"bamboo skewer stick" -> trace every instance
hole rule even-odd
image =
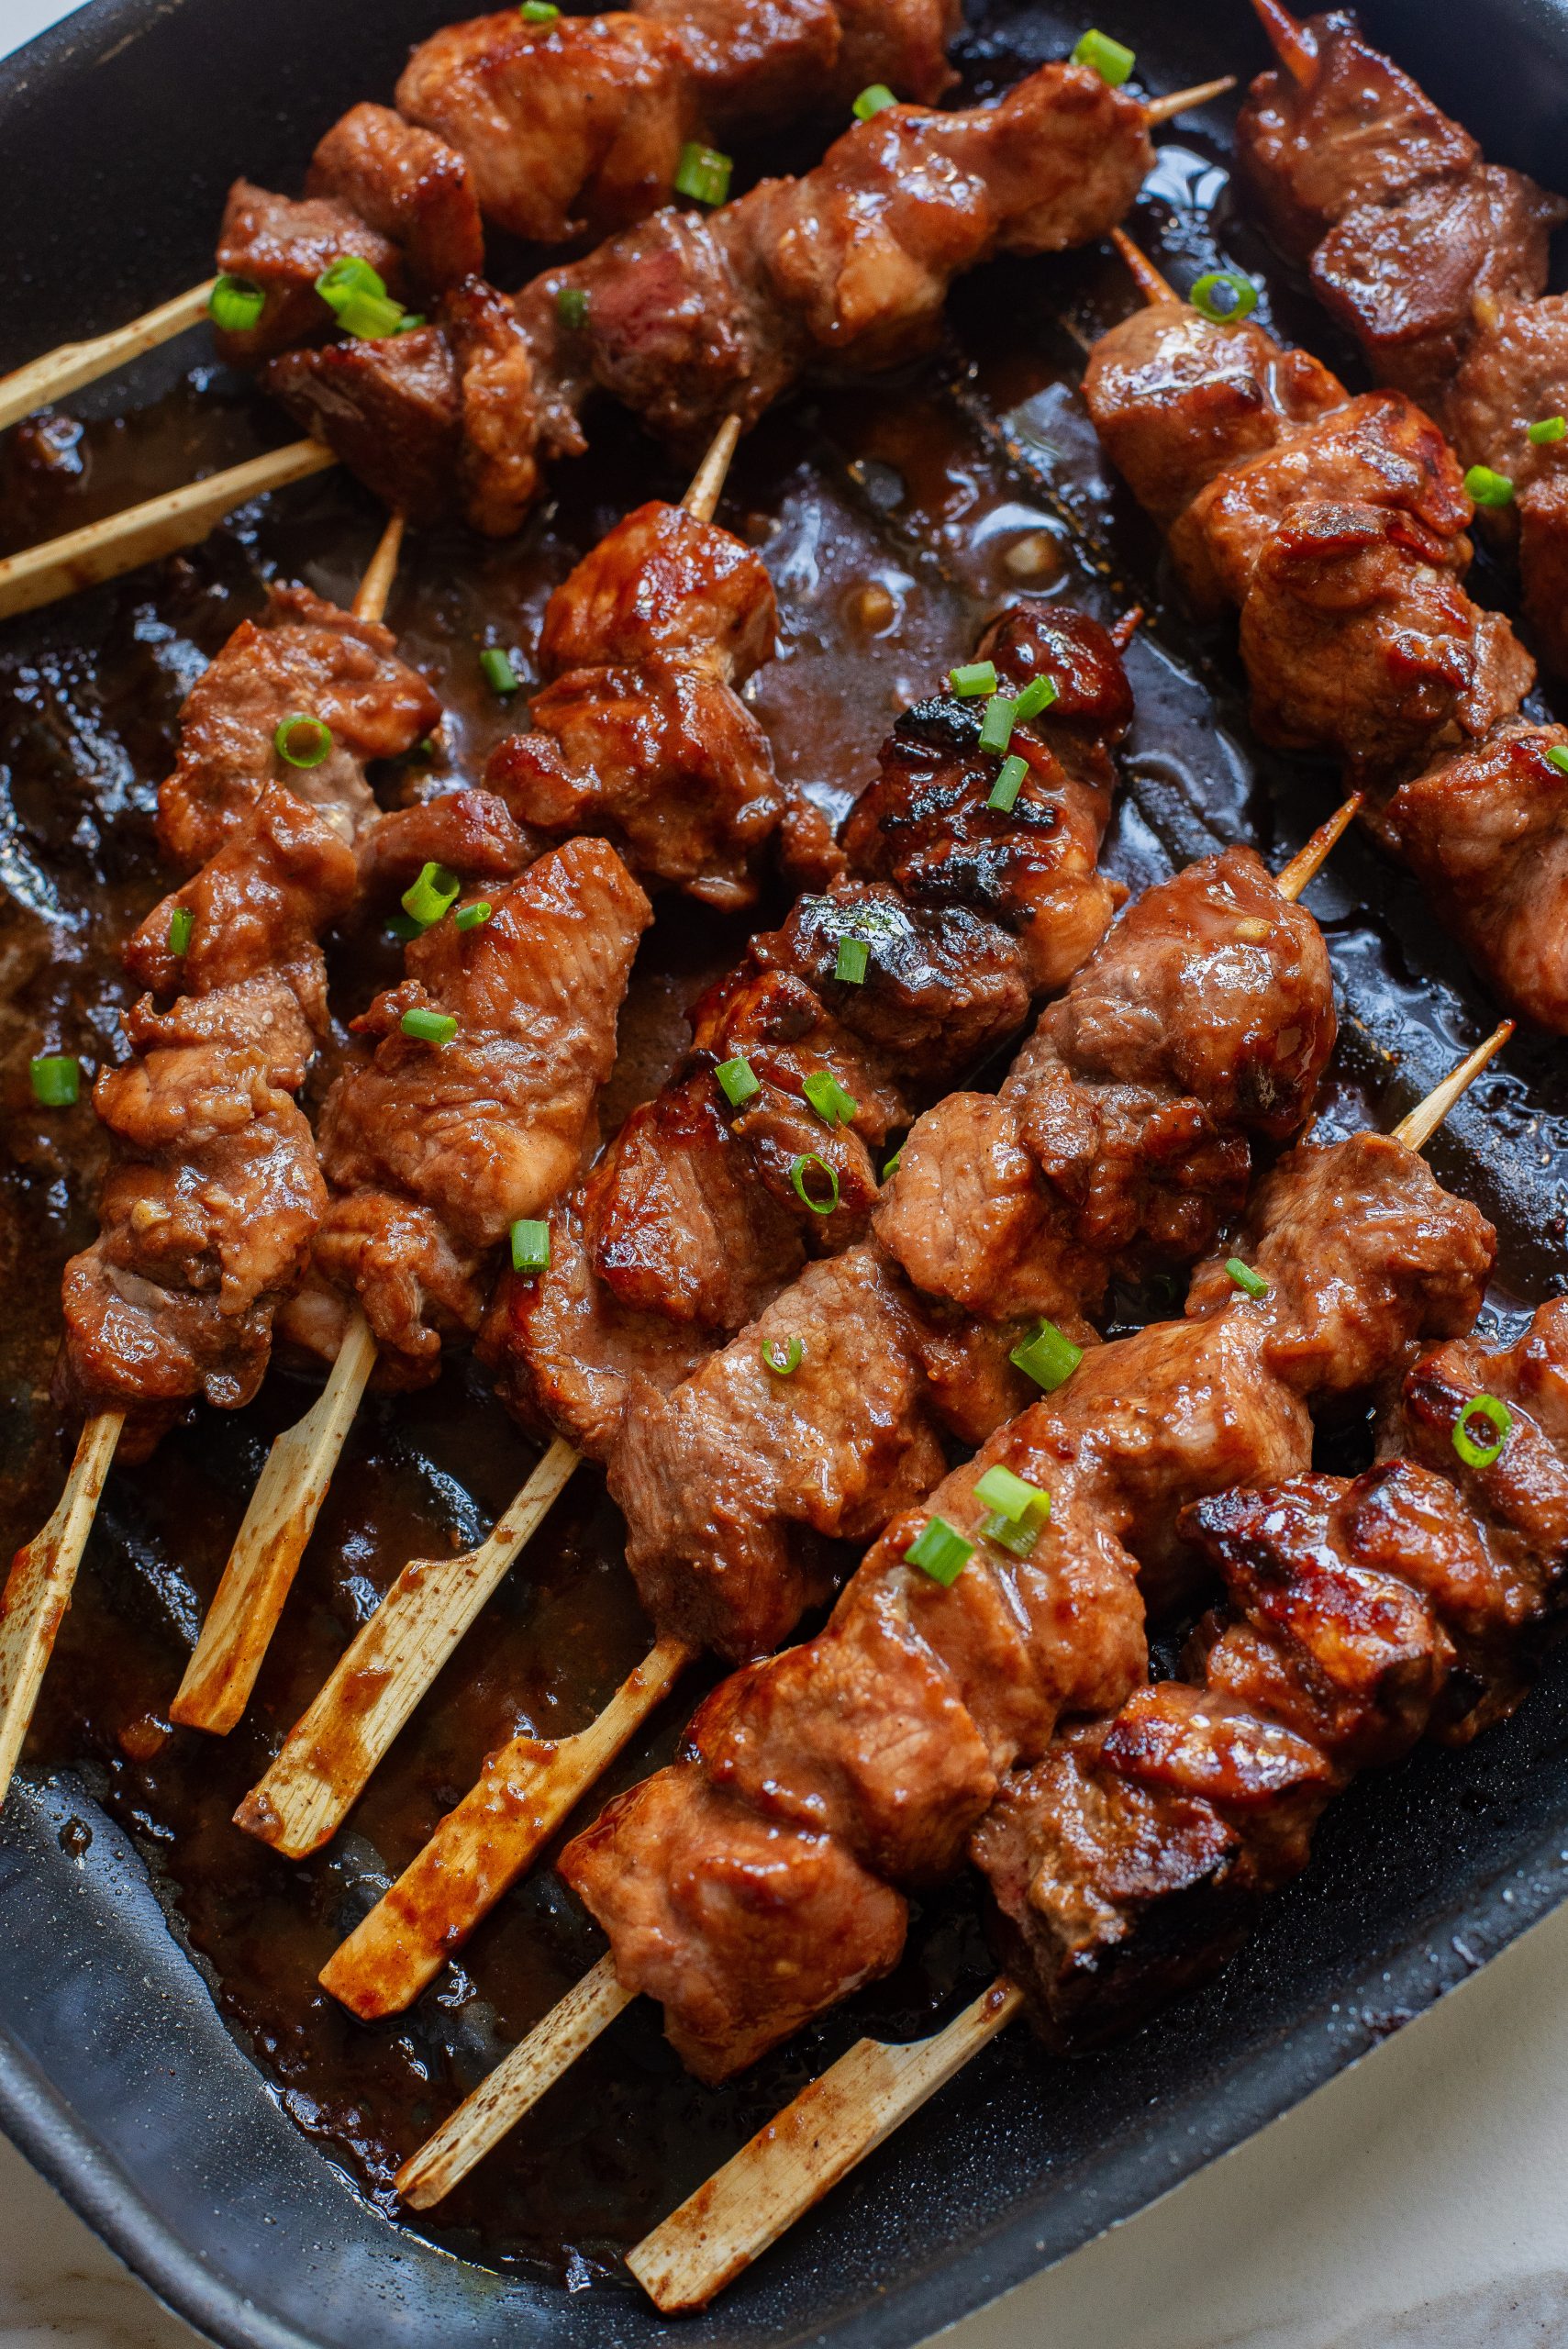
[[[207,315],[208,304],[217,280],[211,277],[117,328],[90,340],[64,344],[0,378],[0,431],[43,406],[98,379],[198,323]],[[1236,86],[1236,77],[1229,75],[1146,102],[1145,119],[1152,128],[1222,96]],[[1267,23],[1268,0],[1253,0]],[[1281,21],[1292,23],[1280,9]]]
[[[454,1559],[409,1561],[295,1728],[268,1771],[235,1812],[236,1823],[290,1857],[304,1857],[329,1839],[460,1641],[566,1484],[581,1455],[560,1440],[552,1444],[484,1544]],[[182,1723],[228,1732],[243,1710],[375,1359],[374,1341],[359,1313],[325,1393],[306,1418],[276,1439],[173,1708]],[[526,1786],[539,1823],[533,1844],[514,1865],[514,1876],[573,1806],[577,1795],[617,1753],[682,1667],[659,1646],[628,1678],[597,1725],[559,1743],[519,1739],[491,1761],[514,1791],[515,1825]],[[695,519],[712,521],[740,433],[740,420],[730,416],[721,424],[681,502]],[[347,1372],[343,1356],[352,1345],[360,1349]]]
[[[1022,1994],[1002,1975],[977,2001],[941,2032],[909,2047],[861,2040],[628,2254],[628,2265],[663,2313],[703,2306],[906,2120],[1024,2007]],[[1506,1019],[1395,1129],[1394,1138],[1414,1152],[1421,1150],[1471,1084],[1512,1035],[1515,1023]],[[532,2035],[534,2065],[542,2071],[548,2061],[547,2017]],[[441,2133],[450,2140],[460,2115],[454,2115]],[[493,2115],[489,2120],[490,2143],[497,2134]]]
[[[1281,0],[1251,0],[1255,13],[1279,60],[1300,86],[1309,83],[1317,65],[1317,53],[1300,25],[1281,4]]]
[[[79,1564],[124,1422],[124,1413],[107,1410],[90,1419],[83,1430],[61,1500],[40,1532],[17,1552],[0,1599],[0,1804],[4,1803],[61,1620],[69,1605]]]
[[[334,1995],[367,2021],[395,2010],[387,1990],[397,1984],[405,2004],[432,1978],[442,1960],[483,1914],[462,1900],[464,1876],[482,1887],[495,1870],[491,1841],[497,1818],[506,1831],[505,1775],[497,1770],[498,1786],[490,1791],[483,1782],[444,1822],[425,1850],[335,1955],[318,1978]],[[550,2058],[556,2029],[572,2030],[575,2009],[563,2000],[455,2112],[399,2174],[398,2190],[412,2180],[418,2208],[439,2200],[521,2118],[565,2066]],[[1321,869],[1362,803],[1355,794],[1318,828],[1276,878],[1280,894],[1294,902]],[[958,2065],[942,2070],[946,2042],[929,2065],[905,2062],[908,2051],[879,2049],[887,2087],[924,2082],[916,2101],[923,2101]],[[1512,1030],[1507,1022],[1431,1097],[1440,1119]],[[734,2195],[725,2207],[762,2211],[739,2174]],[[886,2133],[873,2130],[842,2162],[847,2169]],[[836,2124],[823,2142],[842,2148],[851,2142],[848,2124]],[[993,2014],[995,1999],[989,1992],[967,2017],[977,2029],[982,2008]],[[816,2199],[841,2171],[817,2182],[806,2199]],[[1003,2025],[993,2020],[984,2037]]]
[[[112,578],[203,539],[224,515],[262,495],[336,464],[332,451],[308,438],[156,497],[52,540],[0,560],[0,618],[19,614]]]
[[[155,348],[198,323],[207,315],[207,306],[217,280],[212,278],[134,319],[128,325],[80,342],[65,344],[0,379],[0,429],[6,429],[27,416]]]

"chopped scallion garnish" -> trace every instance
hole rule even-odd
[[[1259,299],[1256,284],[1242,273],[1229,270],[1206,273],[1190,288],[1189,303],[1211,323],[1230,324],[1245,318],[1255,310]]]
[[[1135,63],[1135,52],[1126,45],[1092,28],[1081,36],[1071,53],[1071,62],[1091,68],[1111,87],[1119,87],[1129,78]]]
[[[168,934],[169,951],[177,957],[183,957],[188,951],[194,930],[194,912],[190,907],[177,907],[172,914]]]
[[[844,937],[839,941],[833,975],[840,981],[857,985],[864,984],[869,960],[869,946],[865,941],[853,937]]]
[[[431,1008],[417,1007],[405,1012],[400,1019],[400,1027],[403,1033],[414,1039],[440,1046],[450,1043],[455,1037],[458,1024],[455,1016],[439,1013]]]
[[[562,12],[553,0],[518,0],[518,14],[523,21],[534,24],[549,23],[558,19]]]
[[[403,895],[400,901],[405,911],[421,930],[428,929],[442,918],[454,903],[461,891],[462,883],[458,875],[436,863],[426,863],[416,880]]]
[[[1231,1281],[1252,1299],[1260,1299],[1269,1294],[1270,1284],[1239,1257],[1233,1256],[1226,1260],[1225,1269]]]
[[[400,911],[389,917],[388,927],[393,936],[406,944],[423,934],[424,926]]]
[[[957,666],[949,671],[950,682],[955,694],[963,698],[975,698],[995,693],[998,681],[997,673],[994,662],[986,661]]]
[[[801,1154],[793,1159],[789,1172],[791,1184],[801,1201],[812,1212],[819,1216],[828,1216],[838,1208],[840,1198],[840,1186],[837,1170],[817,1154]],[[828,1191],[826,1198],[818,1199],[812,1197],[806,1186],[807,1174],[814,1169],[827,1181]]]
[[[1013,729],[1016,705],[1012,697],[998,693],[991,695],[984,713],[978,744],[982,751],[998,754],[1007,751]]]
[[[988,808],[1009,814],[1015,807],[1022,785],[1027,778],[1029,770],[1027,762],[1018,754],[1011,754],[1005,760],[986,802]]]
[[[1510,478],[1483,464],[1470,466],[1464,475],[1463,485],[1466,493],[1478,507],[1493,509],[1504,508],[1514,499],[1514,484]]]
[[[1549,748],[1545,754],[1547,762],[1561,773],[1568,774],[1568,746],[1557,744]]]
[[[712,207],[724,204],[728,195],[732,170],[732,158],[693,140],[684,144],[673,183],[674,191]]]
[[[765,1367],[780,1377],[790,1376],[798,1366],[803,1357],[803,1344],[799,1337],[793,1337],[784,1348],[777,1340],[764,1340],[760,1348],[760,1356]]]
[[[922,1570],[941,1586],[951,1586],[973,1553],[974,1545],[940,1515],[932,1515],[905,1553],[906,1561]]]
[[[893,1153],[884,1163],[882,1172],[882,1179],[884,1183],[892,1180],[898,1171],[902,1155],[902,1144],[899,1149]]]
[[[515,1272],[535,1274],[547,1270],[550,1261],[550,1227],[546,1220],[518,1219],[512,1223],[509,1234],[511,1263]]]
[[[265,306],[265,295],[262,290],[244,278],[229,273],[218,275],[208,301],[208,312],[216,327],[226,332],[245,332],[257,326]]]
[[[345,254],[335,259],[315,280],[316,291],[333,312],[344,331],[356,339],[376,340],[395,336],[410,322],[404,306],[388,293],[384,279],[373,266],[359,256]]]
[[[480,656],[480,668],[486,683],[497,696],[505,696],[518,691],[520,684],[506,652],[499,648],[490,647],[483,650]]]
[[[1051,1322],[1043,1319],[1029,1337],[1009,1352],[1009,1360],[1046,1391],[1054,1391],[1070,1377],[1082,1360],[1082,1350],[1066,1338]]]
[[[869,120],[881,111],[896,103],[895,95],[886,84],[878,83],[864,88],[853,101],[852,110],[856,117],[862,122]]]
[[[332,748],[331,729],[319,718],[306,713],[296,713],[284,718],[275,730],[273,740],[275,751],[288,763],[299,769],[312,769],[323,763]]]
[[[40,1106],[50,1108],[72,1106],[78,1101],[80,1087],[80,1064],[76,1056],[61,1054],[35,1057],[29,1063],[31,1085],[35,1098]]]
[[[1533,445],[1541,446],[1553,444],[1568,437],[1568,419],[1560,414],[1533,421],[1528,428],[1528,439]]]
[[[1513,1424],[1513,1414],[1499,1397],[1485,1392],[1470,1399],[1461,1411],[1452,1432],[1453,1448],[1463,1464],[1475,1470],[1489,1466],[1501,1455]],[[1473,1418],[1485,1419],[1496,1431],[1495,1442],[1477,1442],[1469,1432],[1467,1423]]]
[[[810,1073],[804,1081],[803,1091],[812,1108],[830,1127],[850,1123],[857,1114],[859,1104],[828,1070],[817,1070]]]
[[[984,1536],[1020,1556],[1029,1555],[1051,1512],[1050,1495],[998,1464],[986,1471],[974,1485],[975,1497],[990,1512],[980,1529]]]
[[[1052,679],[1038,674],[1025,685],[1016,698],[1014,706],[1014,725],[1027,723],[1054,703],[1059,698],[1059,690]]]
[[[761,1083],[745,1056],[737,1056],[718,1063],[715,1070],[715,1075],[731,1107],[740,1109],[761,1090]]]
[[[479,900],[459,908],[453,916],[454,923],[458,930],[466,932],[487,923],[492,917],[493,907],[489,901]]]
[[[563,285],[558,291],[556,301],[557,317],[564,327],[573,331],[580,329],[587,320],[588,298],[585,291],[578,286]]]

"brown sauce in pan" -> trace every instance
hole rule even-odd
[[[175,1433],[145,1466],[112,1475],[28,1747],[33,1765],[72,1771],[137,1838],[172,1919],[291,2116],[390,2213],[396,2165],[598,1954],[598,1938],[548,1872],[507,1899],[409,2015],[370,2028],[350,2021],[315,1984],[325,1959],[506,1737],[579,1727],[647,1645],[600,1479],[582,1473],[327,1852],[293,1866],[231,1827],[230,1812],[403,1562],[480,1539],[536,1456],[467,1364],[454,1364],[430,1394],[363,1408],[245,1722],[225,1742],[167,1728],[166,1708],[272,1433],[308,1401],[309,1383],[276,1368],[253,1408]],[[1155,537],[1104,473],[1072,387],[1084,340],[1127,306],[1120,273],[1092,257],[988,272],[956,295],[950,347],[913,378],[818,393],[769,420],[740,453],[724,515],[767,551],[784,620],[779,654],[754,690],[781,766],[840,812],[866,778],[889,718],[969,649],[981,618],[1015,592],[1068,596],[1107,617],[1138,601],[1150,616],[1129,658],[1140,707],[1108,861],[1133,888],[1235,837],[1283,860],[1338,796],[1329,774],[1252,761],[1226,634],[1197,635],[1166,605]],[[90,1108],[44,1112],[31,1104],[26,1063],[42,1050],[108,1057],[125,990],[117,941],[163,890],[150,819],[185,687],[276,572],[347,600],[379,526],[368,499],[329,476],[233,520],[199,550],[0,634],[0,1531],[8,1550],[48,1515],[71,1450],[47,1400],[61,1262],[90,1235],[101,1152]],[[973,1901],[962,1885],[925,1912],[899,1973],[723,2092],[685,2077],[642,2007],[619,2023],[426,2228],[452,2249],[585,2286],[852,2036],[927,2030],[986,1971]],[[594,456],[511,545],[436,538],[410,547],[388,616],[449,710],[435,760],[380,778],[389,798],[447,771],[471,776],[514,717],[481,683],[479,646],[502,644],[525,677],[545,597],[577,553],[640,497],[682,485],[647,442],[606,419]],[[1424,921],[1414,892],[1353,841],[1318,888],[1348,1013],[1320,1131],[1390,1121],[1492,1022],[1481,993]],[[167,387],[126,420],[24,429],[0,452],[0,511],[8,545],[54,533],[278,438],[278,421],[251,393],[207,372]],[[1568,1259],[1568,1085],[1562,1047],[1524,1039],[1478,1087],[1435,1152],[1440,1171],[1500,1222],[1505,1249],[1492,1311],[1504,1322],[1554,1287]],[[613,1121],[658,1084],[683,1045],[684,1006],[734,952],[743,929],[667,902],[635,980],[606,1113]],[[1194,150],[1168,150],[1140,240],[1208,262],[1224,176]],[[335,1008],[350,1017],[392,966],[384,935],[335,941]],[[693,1693],[688,1687],[614,1774],[618,1787],[671,1752]],[[1284,330],[1321,338],[1315,313],[1286,303]]]

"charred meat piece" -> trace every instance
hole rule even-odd
[[[395,298],[408,290],[398,245],[369,225],[348,202],[320,195],[296,203],[240,179],[229,190],[217,255],[218,272],[236,275],[260,289],[267,299],[256,325],[242,330],[218,330],[216,337],[220,356],[234,364],[253,368],[295,346],[318,341],[335,329],[335,316],[316,290],[316,279],[337,259],[350,255],[370,263]]]
[[[329,199],[347,206],[371,229],[400,250],[416,296],[426,301],[484,269],[484,230],[476,190],[465,159],[457,150],[384,106],[365,102],[350,109],[322,139],[314,152],[306,182],[306,197]]]
[[[651,915],[646,897],[611,850],[601,843],[584,840],[550,852],[494,897],[489,919],[466,930],[444,918],[409,944],[404,979],[351,1024],[376,1043],[370,1060],[346,1069],[334,1085],[320,1117],[321,1160],[334,1194],[317,1247],[317,1270],[363,1301],[378,1339],[405,1379],[435,1371],[443,1332],[455,1318],[470,1334],[480,1322],[485,1261],[517,1219],[543,1218],[577,1169],[596,1093],[614,1065],[617,1019],[638,941]],[[446,1037],[424,1037],[405,1024],[412,1014],[456,1022]],[[443,1308],[433,1328],[419,1308],[428,1295]],[[455,1267],[470,1291],[454,1318]],[[406,1278],[395,1280],[400,1250],[409,1258]]]

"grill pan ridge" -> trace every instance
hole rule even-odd
[[[172,1934],[142,1854],[70,1772],[20,1774],[0,1834],[0,2125],[104,2239],[192,2325],[232,2349],[637,2349],[667,2339],[717,2344],[853,2342],[861,2349],[905,2349],[1136,2211],[1348,2065],[1568,1896],[1568,1652],[1560,1651],[1520,1713],[1462,1753],[1423,1752],[1396,1773],[1363,1776],[1325,1820],[1313,1862],[1220,1980],[1117,2047],[1065,2066],[1015,2032],[993,2046],[783,2245],[702,2315],[672,2326],[627,2287],[570,2292],[468,2262],[388,2221],[302,2133],[217,2011],[201,1969]],[[96,0],[0,66],[0,247],[7,255],[8,300],[0,306],[0,368],[111,325],[206,274],[224,188],[239,168],[272,185],[297,185],[317,129],[361,95],[389,87],[407,46],[452,12],[428,0],[393,0],[369,13],[340,0]],[[1481,138],[1490,157],[1562,183],[1559,125],[1568,117],[1568,0],[1370,0],[1365,27]],[[1134,43],[1151,89],[1258,69],[1265,58],[1244,0],[1120,0],[1106,28]],[[1439,1172],[1488,1209],[1545,1230],[1560,1211],[1565,1162],[1492,1145],[1481,1113],[1466,1108],[1440,1149]],[[971,58],[1058,54],[1073,20],[1048,8],[971,7]],[[1404,885],[1358,851],[1336,887],[1396,895]],[[1442,1071],[1440,1038],[1400,1038],[1415,1090]],[[1540,1260],[1539,1294],[1568,1275],[1568,1243]],[[84,1817],[94,1841],[78,1855],[67,1828]],[[107,414],[113,386],[72,405]]]

